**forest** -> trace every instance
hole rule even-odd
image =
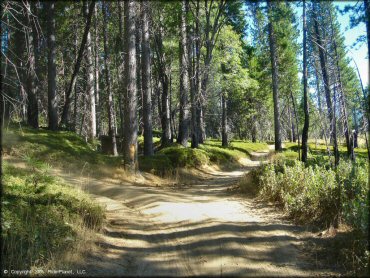
[[[369,0],[343,2],[310,0],[293,1],[207,0],[150,1],[146,0],[104,1],[88,0],[79,1],[3,0],[1,4],[1,94],[0,98],[1,164],[2,273],[6,276],[30,275],[35,276],[223,276],[365,276],[370,274],[370,214],[369,149],[370,111],[369,82],[362,72],[366,68],[369,77],[370,23]],[[353,54],[361,47],[366,50],[367,66]],[[350,47],[347,41],[348,35],[356,40]],[[344,17],[348,18],[348,26],[343,27]]]

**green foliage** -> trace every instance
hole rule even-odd
[[[209,158],[204,150],[196,149],[186,148],[180,145],[176,145],[165,148],[157,153],[167,156],[170,161],[174,167],[197,167],[208,164]]]
[[[4,153],[14,156],[38,161],[42,161],[53,166],[60,166],[68,170],[75,170],[78,165],[77,169],[81,170],[81,165],[87,165],[95,170],[90,172],[98,174],[101,166],[105,165],[114,167],[119,165],[120,158],[101,154],[96,151],[97,142],[87,142],[80,136],[72,132],[66,131],[51,131],[44,129],[35,130],[27,127],[18,128],[11,127],[4,132],[3,142],[4,148]]]
[[[79,239],[79,234],[82,228],[87,229],[100,229],[105,214],[101,207],[91,200],[89,196],[81,191],[66,185],[56,178],[47,173],[48,166],[38,161],[29,159],[24,169],[12,166],[4,162],[2,210],[2,233],[3,247],[2,251],[3,265],[5,269],[22,269],[45,264],[51,259],[67,250],[71,250]]]
[[[164,154],[157,154],[147,157],[143,156],[139,156],[139,168],[141,171],[150,172],[156,175],[158,175],[162,176],[168,173],[169,173],[173,172],[174,168],[174,167],[170,159]]]
[[[238,140],[232,141],[229,147],[221,147],[221,140],[207,140],[204,144],[200,144],[199,149],[186,148],[178,144],[174,144],[161,150],[152,156],[149,157],[139,156],[139,166],[140,170],[154,173],[155,174],[163,175],[169,172],[173,172],[176,168],[183,167],[198,167],[210,164],[215,164],[221,167],[235,167],[240,166],[238,161],[242,158],[248,157],[251,152],[256,151],[264,150],[268,149],[268,145],[264,143],[251,143]]]
[[[335,216],[342,211],[343,220],[352,226],[365,232],[368,226],[367,219],[368,215],[367,190],[367,186],[368,174],[367,169],[368,165],[362,161],[358,163],[352,164],[347,161],[343,161],[339,164],[338,168],[334,170],[323,165],[306,166],[298,160],[287,160],[283,158],[275,161],[275,163],[265,166],[259,178],[260,196],[264,199],[276,202],[284,208],[292,218],[301,223],[310,223],[319,224],[327,227],[332,224]],[[340,197],[341,206],[338,207],[339,190],[341,192]]]
[[[359,229],[365,233],[368,231],[369,224],[368,221],[369,205],[367,196],[368,192],[368,165],[365,160],[359,160],[353,164],[349,161],[342,161],[339,165],[337,171],[337,179],[342,188],[343,192],[342,193],[343,205],[342,209],[344,218],[348,224]]]

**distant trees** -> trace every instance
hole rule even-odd
[[[75,88],[76,83],[77,79],[77,75],[79,72],[87,40],[91,23],[92,16],[95,5],[95,1],[92,1],[91,3],[88,11],[87,18],[82,39],[74,67],[74,68],[69,86],[65,96],[65,101],[61,118],[61,120],[60,124],[63,125],[68,126],[69,124],[69,109],[70,107],[72,90],[76,89]]]
[[[303,1],[303,42],[299,41],[298,18],[293,7],[298,4],[284,1],[248,2],[245,10],[243,0],[194,1],[184,0],[175,2],[159,1],[131,1],[123,3],[87,0],[82,2],[2,2],[2,75],[4,79],[3,118],[26,122],[32,127],[47,126],[50,130],[65,129],[73,130],[91,141],[105,136],[112,146],[112,155],[122,153],[126,168],[136,171],[139,152],[149,157],[157,149],[176,143],[197,148],[209,137],[221,138],[225,147],[234,138],[254,141],[274,141],[276,150],[282,150],[282,141],[302,142],[302,161],[309,161],[309,139],[324,140],[328,147],[328,154],[334,158],[334,166],[339,163],[340,144],[345,143],[349,157],[354,158],[353,148],[361,144],[368,125],[368,91],[359,81],[355,69],[351,67],[333,3]],[[351,24],[368,23],[366,16],[368,0],[342,12],[351,12]],[[299,53],[301,47],[303,51],[303,68],[300,68]],[[153,136],[160,136],[160,144],[153,144]],[[247,30],[246,17],[252,19]],[[301,83],[298,72],[303,72]],[[358,41],[367,41],[361,36]]]

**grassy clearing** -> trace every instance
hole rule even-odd
[[[41,268],[57,266],[64,267],[74,261],[79,254],[89,251],[93,246],[89,241],[93,236],[93,232],[101,227],[104,217],[104,210],[85,193],[67,185],[57,178],[49,175],[50,165],[30,158],[22,163],[23,167],[15,167],[4,161],[2,183],[3,181],[2,212],[2,238],[3,242],[2,255],[3,269],[22,269]]]
[[[11,156],[21,158],[30,158],[36,160],[42,161],[56,167],[60,167],[68,171],[81,171],[82,168],[87,171],[92,175],[100,175],[102,167],[118,167],[122,162],[120,157],[115,157],[108,155],[103,155],[96,151],[98,143],[94,142],[91,143],[87,142],[81,137],[72,132],[66,131],[51,131],[44,129],[35,130],[24,126],[21,130],[19,127],[13,127],[5,130],[3,138],[4,153]]]

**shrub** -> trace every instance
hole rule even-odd
[[[331,223],[338,213],[342,212],[342,216],[344,221],[356,228],[366,231],[367,227],[368,212],[367,193],[367,182],[368,176],[366,164],[360,161],[354,164],[348,161],[342,161],[336,170],[329,168],[325,160],[317,160],[325,162],[318,165],[313,164],[306,166],[300,161],[285,160],[281,158],[275,160],[274,163],[264,166],[259,179],[260,190],[259,195],[264,199],[272,201],[282,206],[292,218],[299,222],[306,223],[314,223],[327,226]],[[340,193],[341,204],[339,208],[339,191]]]

